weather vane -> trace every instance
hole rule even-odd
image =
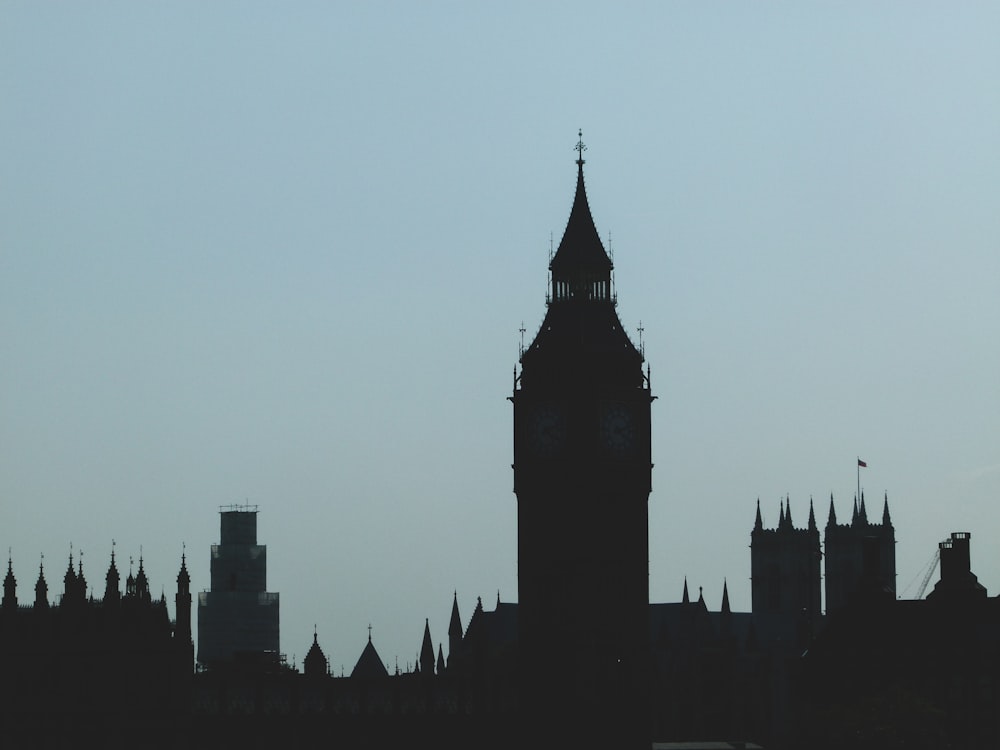
[[[581,165],[584,163],[583,156],[583,152],[587,150],[587,148],[582,140],[582,128],[578,132],[579,140],[575,147],[578,152],[578,159],[577,163]]]

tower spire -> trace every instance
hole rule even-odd
[[[550,263],[552,286],[550,298],[553,303],[587,300],[611,300],[611,275],[613,264],[605,249],[598,233],[590,210],[586,192],[583,171],[583,153],[587,147],[582,143],[582,129],[576,146],[578,171],[576,191],[569,219],[561,241]]]
[[[8,551],[8,570],[5,577],[3,587],[3,591],[2,608],[17,608],[16,587],[16,579],[12,570],[12,555],[10,549]]]

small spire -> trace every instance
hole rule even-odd
[[[808,523],[808,527],[807,527],[809,531],[817,531],[817,527],[815,519],[814,508],[813,503],[813,499],[810,495],[810,501]]]
[[[699,585],[699,596],[698,603],[702,605],[704,605],[705,604],[703,594],[703,587]]]
[[[690,603],[690,601],[688,589],[688,585],[686,575],[684,578],[684,582],[682,599],[682,603],[686,604]]]
[[[787,494],[786,496],[785,503],[785,525],[789,528],[793,528],[793,526],[790,509],[790,500]]]
[[[860,503],[859,508],[859,522],[864,525],[868,525],[867,514],[865,504],[864,492],[862,490]]]
[[[721,611],[724,614],[729,614],[731,613],[729,597],[728,592],[727,581],[724,577],[724,583],[722,600]]]
[[[8,570],[4,580],[2,606],[5,608],[17,608],[16,587],[16,579],[12,570],[12,555],[10,547],[8,550]]]
[[[448,632],[450,639],[461,639],[463,634],[463,630],[457,602],[457,590],[455,590],[453,598],[453,605],[450,619]]]
[[[47,584],[44,577],[44,571],[43,567],[44,559],[44,554],[42,552],[39,569],[39,576],[35,586],[35,608],[47,608],[49,605],[47,597]]]
[[[835,510],[834,506],[834,502],[833,493],[831,493],[830,498],[830,504],[829,511],[827,527],[836,526],[837,522]]]
[[[757,500],[756,515],[754,529],[756,531],[760,531],[763,527],[762,523],[762,519],[760,507],[760,501],[759,496]]]
[[[856,526],[859,521],[859,513],[858,498],[855,494],[854,500],[853,511],[852,515],[851,526]]]
[[[884,496],[884,502],[882,524],[884,526],[892,526],[890,515],[887,496],[887,490]]]

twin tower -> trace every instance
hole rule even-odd
[[[752,608],[754,615],[779,619],[796,624],[803,636],[813,635],[821,622],[821,590],[825,583],[825,614],[834,614],[857,597],[875,590],[895,594],[895,537],[886,496],[880,522],[869,521],[863,493],[859,499],[855,498],[851,520],[844,524],[838,524],[832,495],[822,551],[820,538],[811,501],[807,526],[802,529],[794,528],[788,500],[781,503],[777,528],[764,528],[759,503],[751,540]],[[821,560],[826,574],[821,585]]]

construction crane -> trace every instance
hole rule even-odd
[[[936,551],[929,565],[919,588],[916,595],[915,599],[922,599],[929,582],[940,561],[940,546]]]

